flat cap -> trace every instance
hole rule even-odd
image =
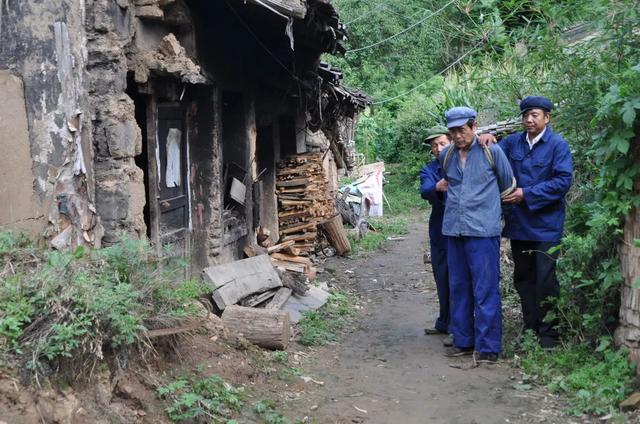
[[[436,138],[442,135],[448,135],[449,133],[448,129],[444,126],[440,125],[436,125],[426,130],[425,133],[424,141],[425,143],[429,143],[432,139]]]
[[[553,103],[547,98],[543,96],[528,96],[520,102],[520,105],[519,105],[521,113],[523,113],[531,109],[541,109],[550,112],[553,108]]]
[[[471,119],[475,119],[477,115],[476,111],[468,107],[463,106],[461,107],[455,107],[450,109],[445,113],[445,117],[447,125],[447,128],[451,128],[460,127],[467,123]]]

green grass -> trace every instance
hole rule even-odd
[[[350,295],[339,292],[335,292],[330,295],[327,303],[321,308],[315,311],[308,311],[298,323],[300,334],[299,341],[302,345],[309,346],[313,346],[324,345],[330,342],[336,341],[339,333],[347,324],[347,319],[355,314],[353,307],[354,300]]]
[[[287,363],[288,359],[288,353],[285,351],[276,351],[273,353],[273,357],[274,361],[280,364],[284,364]]]
[[[303,374],[301,369],[296,367],[286,366],[288,367],[282,367],[277,373],[277,377],[278,379],[286,382],[290,382],[294,380],[294,378],[298,377]]]
[[[275,402],[271,400],[262,400],[254,403],[254,412],[262,417],[262,418],[266,424],[291,424],[290,420],[278,412],[275,408]]]
[[[232,386],[217,375],[205,376],[190,374],[181,377],[167,385],[157,388],[158,397],[169,402],[169,406],[164,410],[173,422],[191,422],[195,419],[203,419],[207,422],[222,422],[230,424],[237,422],[232,419],[242,408],[245,395],[244,388]]]
[[[370,229],[360,241],[350,234],[349,239],[352,247],[351,256],[357,256],[363,253],[374,251],[380,249],[388,237],[398,236],[403,235],[408,233],[408,228],[406,219],[402,217],[390,216],[385,217],[370,218],[369,222],[375,231]]]
[[[547,386],[552,392],[565,395],[568,403],[568,413],[574,415],[585,413],[601,415],[613,412],[618,409],[618,405],[631,392],[630,383],[635,374],[635,367],[628,359],[628,351],[624,348],[615,351],[610,344],[610,340],[606,339],[595,349],[585,344],[564,346],[551,351],[546,351],[540,348],[535,338],[530,334],[524,337],[520,356],[515,356],[514,361],[530,380]]]

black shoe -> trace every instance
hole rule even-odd
[[[436,328],[425,328],[424,331],[425,335],[446,335],[447,333],[446,331],[442,331]]]
[[[476,363],[484,363],[495,364],[498,360],[498,355],[497,353],[487,352],[476,352],[476,354],[475,359]]]
[[[445,349],[444,355],[447,357],[453,357],[468,356],[473,354],[474,348],[472,347],[464,348],[460,348],[455,346]]]

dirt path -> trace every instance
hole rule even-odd
[[[541,422],[542,394],[519,392],[513,388],[519,374],[505,363],[464,370],[453,368],[450,364],[468,366],[472,359],[452,359],[443,357],[442,336],[424,336],[423,329],[435,319],[438,304],[432,275],[422,263],[423,246],[426,242],[427,226],[421,222],[412,222],[404,240],[387,242],[384,249],[361,259],[335,259],[324,264],[327,271],[334,270],[339,285],[353,287],[367,305],[362,317],[339,344],[319,349],[301,364],[305,372],[325,383],[320,389],[288,405],[293,416],[309,416],[318,423],[394,423],[403,424],[420,423],[500,423]],[[332,277],[330,273],[323,273],[319,280]],[[543,422],[557,422],[548,419]]]

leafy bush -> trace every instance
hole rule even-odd
[[[97,361],[104,359],[104,351],[123,352],[129,347],[139,347],[147,344],[146,330],[175,325],[198,312],[193,301],[207,289],[198,281],[184,280],[184,261],[173,257],[157,258],[146,241],[126,238],[114,246],[88,252],[81,247],[72,252],[53,251],[35,248],[22,237],[6,233],[0,233],[0,261],[2,272],[0,283],[0,347],[3,351],[19,357],[36,373],[48,373],[55,369],[55,362],[69,357],[84,364],[86,360]]]
[[[546,385],[553,392],[568,395],[569,414],[580,415],[584,412],[595,414],[604,414],[614,411],[618,404],[630,393],[629,384],[635,373],[635,366],[629,361],[627,349],[612,350],[610,339],[604,337],[596,350],[586,344],[578,344],[550,351],[542,350],[533,334],[528,334],[522,346],[523,356],[515,361],[529,378]]]
[[[157,393],[160,398],[168,400],[172,403],[165,410],[170,419],[175,422],[190,422],[194,419],[201,418],[211,419],[215,422],[222,422],[231,423],[236,421],[231,419],[235,412],[239,411],[242,407],[245,394],[244,388],[232,386],[217,375],[205,376],[191,374],[183,376],[167,385],[157,388]]]
[[[558,261],[558,276],[560,283],[560,296],[556,302],[554,310],[546,319],[558,319],[561,333],[568,339],[572,338],[578,341],[595,343],[603,334],[608,334],[616,327],[620,303],[619,299],[620,295],[619,289],[623,279],[620,269],[619,261],[616,257],[616,244],[621,232],[619,219],[596,202],[585,207],[580,205],[570,207],[568,226],[574,229],[563,238],[561,246],[562,253]],[[576,207],[580,212],[571,213]]]

